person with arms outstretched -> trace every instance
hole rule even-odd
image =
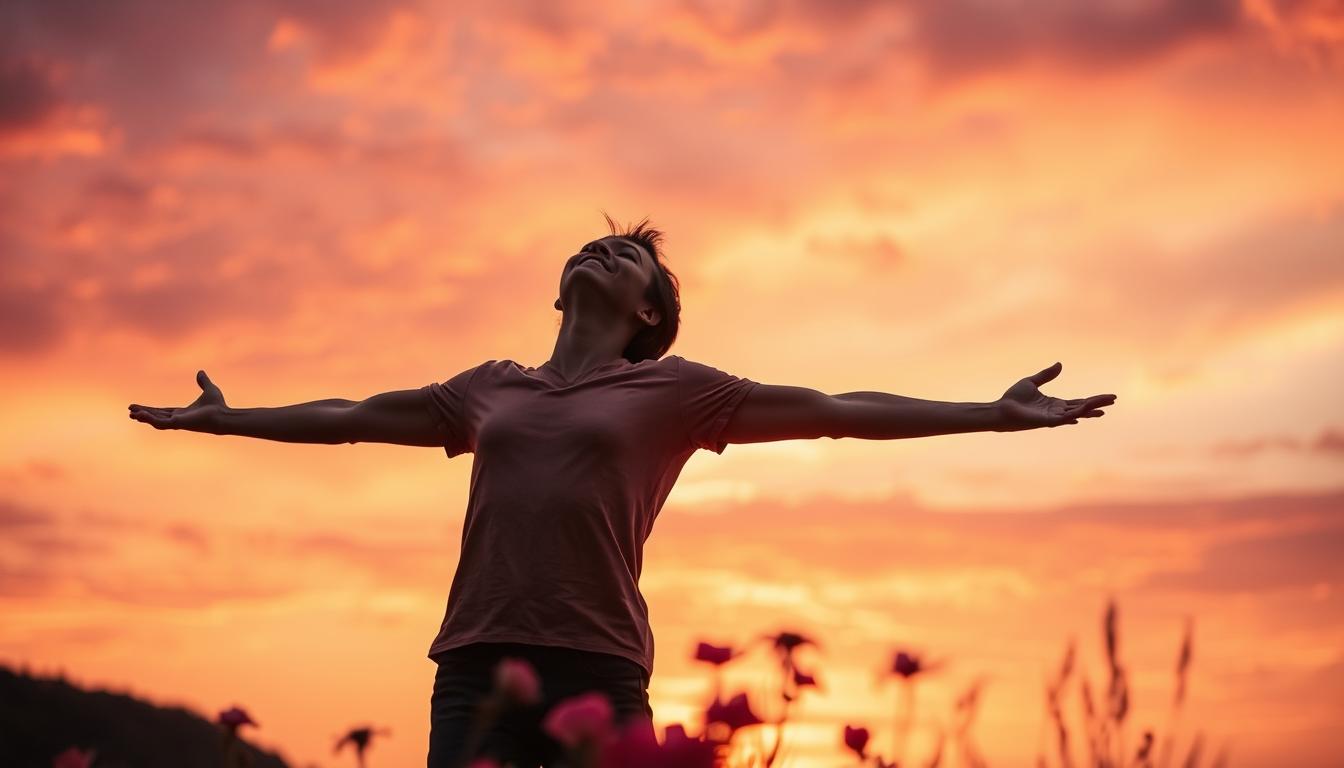
[[[554,765],[563,749],[540,730],[541,717],[556,702],[589,690],[607,695],[619,725],[632,717],[653,718],[647,691],[655,656],[646,603],[639,589],[644,543],[684,464],[698,448],[722,454],[727,444],[822,438],[895,439],[980,431],[1016,431],[1067,425],[1103,415],[1115,394],[1060,400],[1038,390],[1063,370],[1059,362],[1018,381],[993,402],[971,403],[932,401],[873,391],[829,395],[807,387],[759,383],[667,352],[678,334],[680,315],[680,284],[664,262],[663,233],[644,222],[622,230],[607,216],[610,235],[586,243],[563,265],[555,307],[563,315],[551,358],[534,368],[509,359],[490,360],[419,388],[385,392],[360,401],[332,399],[274,408],[232,408],[203,370],[196,373],[202,395],[185,408],[130,406],[130,417],[156,427],[293,442],[336,444],[374,442],[442,448],[447,456],[474,454],[459,562],[448,595],[445,616],[427,654],[438,664],[432,694],[428,768],[451,768],[479,754],[519,766]],[[542,699],[500,720],[485,735],[469,736],[478,703],[492,690],[494,666],[504,657],[526,658],[539,672]]]

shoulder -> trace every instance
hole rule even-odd
[[[476,368],[480,374],[484,374],[505,375],[513,373],[521,373],[529,368],[528,367],[514,360],[507,358],[502,359],[493,359],[480,363]]]
[[[638,376],[675,381],[679,376],[683,358],[675,355],[667,355],[658,359],[645,359],[627,366],[625,370]]]
[[[475,381],[484,386],[488,384],[503,384],[516,379],[529,379],[529,367],[509,358],[487,360],[478,365],[475,370]]]
[[[470,385],[498,374],[501,369],[501,361],[495,360],[489,360],[463,369],[449,380],[448,384],[454,384],[465,390]]]
[[[675,365],[679,375],[688,378],[718,378],[732,376],[730,374],[713,365],[677,356],[669,356],[676,357]]]

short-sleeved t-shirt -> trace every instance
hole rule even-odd
[[[510,360],[492,360],[421,388],[448,457],[474,452],[460,557],[440,629],[429,650],[429,656],[475,642],[516,642],[610,653],[633,660],[652,676],[654,645],[645,601],[639,589],[644,541],[689,455],[702,448],[721,454],[727,445],[720,435],[734,411],[757,383],[671,354],[659,360],[614,361],[567,381],[547,363],[533,369]]]

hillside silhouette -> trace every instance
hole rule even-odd
[[[36,677],[0,665],[0,764],[9,768],[50,768],[54,757],[71,746],[97,750],[95,768],[227,768],[223,731],[209,719],[184,708],[158,706],[125,694],[96,690],[86,690],[70,684],[61,676],[50,678]],[[273,753],[258,749],[244,740],[242,746],[253,768],[289,768],[289,764]]]

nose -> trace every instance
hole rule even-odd
[[[582,249],[581,253],[587,253],[591,252],[599,254],[602,261],[602,266],[609,271],[611,270],[613,255],[612,247],[603,241],[597,241],[586,246]]]

